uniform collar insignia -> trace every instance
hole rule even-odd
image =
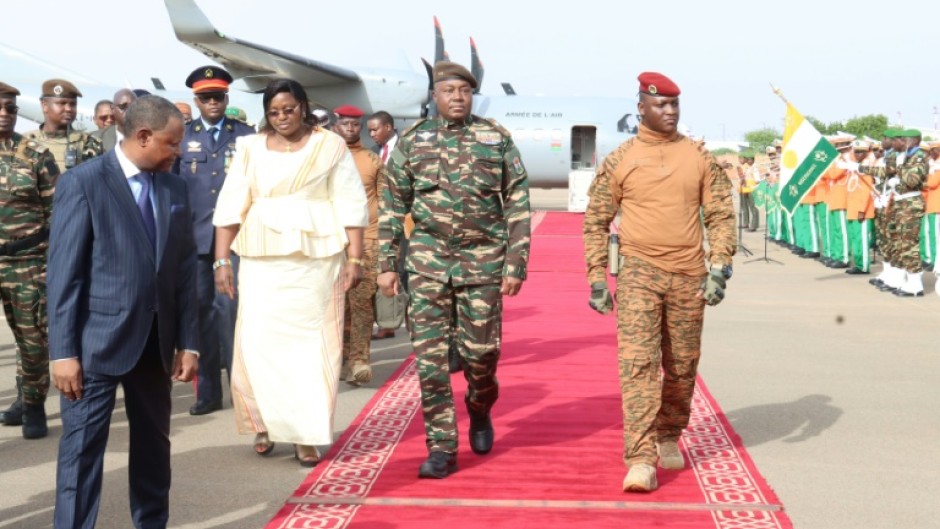
[[[195,132],[199,132],[202,130],[202,126],[201,123],[196,123],[193,128],[193,129]]]
[[[426,142],[430,141],[436,137],[436,131],[423,130],[417,132],[416,136],[419,141]]]

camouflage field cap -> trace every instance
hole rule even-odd
[[[73,98],[81,97],[82,94],[75,85],[68,81],[63,79],[51,79],[46,81],[42,85],[42,97]]]
[[[237,107],[230,106],[225,109],[225,116],[232,119],[245,123],[247,122],[247,116],[246,112],[242,109]]]
[[[432,75],[434,83],[447,80],[462,79],[468,82],[472,88],[477,88],[478,82],[471,72],[459,64],[448,61],[440,61],[434,66]]]
[[[0,96],[14,97],[20,95],[20,91],[14,87],[5,83],[0,82]]]

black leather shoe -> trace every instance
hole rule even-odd
[[[846,270],[845,271],[846,274],[855,275],[864,274],[868,274],[869,272],[862,271],[862,270],[856,267],[853,267]]]
[[[25,439],[37,439],[46,437],[48,433],[46,413],[45,414],[44,404],[24,404],[23,411],[23,415],[22,434]]]
[[[23,402],[18,397],[10,406],[10,407],[0,413],[0,423],[9,426],[18,426],[23,424]]]
[[[457,471],[456,454],[437,451],[438,452],[431,452],[428,458],[419,466],[418,478],[435,479],[442,479]]]
[[[802,256],[805,255],[806,251],[801,248],[796,247],[798,248],[795,249],[791,252],[798,256]]]
[[[470,416],[469,441],[472,451],[477,454],[483,455],[489,453],[492,449],[494,441],[494,431],[489,412],[483,414],[471,411]]]
[[[869,279],[869,284],[874,285],[872,286],[878,287],[882,286],[884,284],[882,280],[877,277],[876,277]]]
[[[836,261],[834,261],[832,265],[830,267],[834,269],[845,269],[849,267],[848,263]]]
[[[213,401],[197,401],[189,410],[190,415],[196,416],[208,414],[223,408],[221,399]]]
[[[881,285],[877,287],[879,291],[886,292],[892,292],[898,289],[885,283],[882,283]]]
[[[800,256],[802,258],[812,258],[814,259],[819,257],[820,256],[819,252],[807,252]]]
[[[900,289],[893,290],[893,294],[899,297],[923,297],[924,293],[921,291],[914,293],[904,291]]]

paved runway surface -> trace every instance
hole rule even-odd
[[[778,494],[796,529],[915,528],[940,527],[932,506],[940,495],[940,451],[935,446],[940,433],[938,367],[940,356],[940,298],[934,292],[934,276],[925,279],[928,295],[922,299],[900,299],[867,286],[867,276],[852,276],[797,257],[771,243],[766,255],[780,264],[738,254],[725,303],[707,310],[701,374],[765,477]],[[174,389],[173,444],[173,482],[170,527],[176,529],[261,528],[308,473],[294,462],[290,446],[278,445],[271,456],[261,459],[250,448],[251,438],[236,435],[230,404],[212,415],[193,417],[186,412],[193,401],[191,385],[178,384]],[[35,529],[50,527],[54,500],[55,458],[61,426],[58,415],[58,394],[54,392],[46,406],[51,419],[48,439],[23,441],[18,427],[0,427],[0,528]],[[130,527],[126,471],[127,426],[120,399],[112,424],[98,527],[104,529]],[[335,432],[338,436],[410,350],[403,331],[395,339],[372,342],[377,380],[364,389],[341,385]],[[0,326],[0,407],[6,408],[14,394],[15,361],[11,335],[5,325]],[[535,208],[563,208],[566,203],[563,190],[532,192]],[[745,233],[743,244],[763,257],[763,233]],[[613,319],[598,317],[598,325],[613,325]]]

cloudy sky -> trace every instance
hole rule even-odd
[[[782,2],[702,1],[650,2],[584,0],[540,3],[503,1],[446,2],[427,0],[380,1],[262,0],[196,0],[217,28],[232,36],[345,67],[419,67],[419,58],[433,56],[433,15],[439,16],[452,60],[469,63],[469,37],[474,36],[486,67],[484,93],[501,94],[500,82],[511,82],[518,94],[589,97],[599,96],[634,97],[638,73],[651,69],[671,76],[682,88],[683,121],[697,134],[713,140],[742,138],[744,132],[765,126],[781,129],[785,106],[769,89],[773,81],[802,112],[829,122],[879,112],[905,125],[933,128],[940,99],[940,70],[936,66],[936,47],[940,39],[940,3],[926,2],[899,4],[859,1],[849,4],[802,0]],[[159,76],[169,88],[182,88],[186,75],[208,59],[175,40],[163,0],[0,0],[0,18],[5,22],[0,41],[49,62],[114,85],[150,86],[149,77]]]

